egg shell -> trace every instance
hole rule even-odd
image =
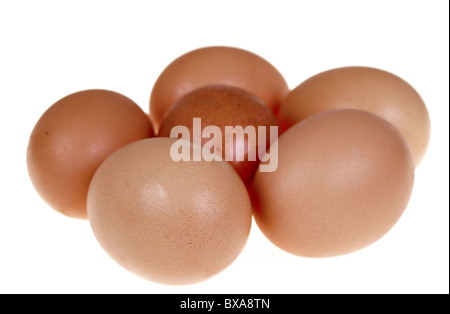
[[[88,201],[88,216],[93,231],[97,239],[106,252],[117,262],[125,268],[139,276],[155,282],[174,285],[197,283],[218,274],[232,263],[244,248],[249,235],[252,219],[251,203],[246,188],[235,171],[226,161],[173,161],[170,154],[171,147],[178,140],[167,138],[153,138],[132,143],[114,153],[100,166],[93,179],[89,190]]]
[[[380,116],[388,121],[397,128],[409,144],[416,166],[419,165],[425,154],[429,143],[430,133],[430,119],[427,108],[422,98],[412,86],[400,77],[384,70],[368,67],[351,66],[333,69],[315,75],[300,84],[287,95],[280,106],[279,117],[281,133],[294,124],[310,116],[320,112],[336,109],[354,109],[365,110]]]
[[[220,84],[228,85],[244,89],[259,98],[267,105],[275,111],[289,90],[286,81],[277,69],[263,58],[249,51],[239,48],[219,46],[199,48],[189,52],[176,59],[165,68],[156,81],[151,92],[150,101],[150,111],[154,125],[158,130],[166,112],[175,102],[190,91],[204,86]]]
[[[115,92],[106,90],[87,90],[74,93],[59,100],[44,113],[35,126],[30,137],[27,150],[27,165],[30,178],[35,188],[39,194],[52,208],[69,217],[87,219],[86,198],[91,178],[99,165],[113,152],[121,147],[134,141],[153,136],[153,128],[148,117],[138,105],[125,96]]]
[[[173,127],[181,125],[189,129],[191,136],[191,140],[198,144],[203,145],[212,139],[208,137],[194,138],[193,118],[201,118],[201,126],[202,134],[205,127],[214,125],[220,128],[222,136],[221,154],[223,159],[229,161],[247,185],[251,182],[260,160],[258,156],[258,141],[257,137],[261,135],[265,136],[265,150],[270,147],[270,126],[278,127],[277,119],[273,113],[260,99],[241,89],[223,85],[215,85],[200,88],[188,93],[175,103],[173,107],[168,111],[161,125],[158,136],[163,137],[169,137]],[[256,138],[249,134],[242,138],[243,144],[240,138],[226,132],[226,126],[236,127],[240,126],[244,129],[249,126],[254,127]],[[258,126],[265,126],[265,133],[258,134]],[[226,141],[232,141],[233,145],[226,146]],[[256,145],[249,145],[253,139]],[[254,160],[249,160],[249,155],[254,157]],[[238,160],[237,156],[241,156],[242,160]]]
[[[408,145],[396,128],[383,119],[366,111],[347,109],[341,109],[316,114],[296,124],[278,138],[278,169],[273,172],[256,172],[253,188],[254,217],[261,231],[276,245],[286,251],[296,255],[310,257],[326,257],[347,254],[364,248],[378,240],[392,228],[401,217],[410,199],[414,181],[414,165]]]

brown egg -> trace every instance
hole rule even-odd
[[[223,84],[241,88],[255,95],[271,108],[275,110],[288,91],[288,85],[277,69],[261,57],[251,52],[236,48],[220,47],[207,47],[191,51],[174,60],[161,74],[157,80],[152,90],[150,100],[150,111],[154,125],[158,129],[167,110],[180,98],[192,90],[208,85]]]
[[[94,234],[105,251],[118,263],[135,274],[152,281],[168,284],[189,284],[202,281],[222,271],[234,261],[243,249],[249,236],[252,218],[251,203],[244,185],[232,167],[224,161],[173,161],[171,155],[171,148],[177,140],[168,138],[153,138],[132,143],[114,153],[101,165],[93,178],[88,197],[88,215]]]
[[[414,166],[409,148],[397,129],[380,117],[365,111],[349,109],[343,109],[320,113],[310,117],[288,129],[270,149],[278,147],[278,169],[273,172],[257,172],[255,176],[253,200],[255,207],[255,219],[262,232],[276,245],[286,251],[297,255],[311,257],[326,257],[346,254],[363,248],[378,240],[392,228],[401,216],[409,201],[413,186],[414,176]]]
[[[427,149],[430,135],[430,118],[424,102],[414,88],[402,79],[391,73],[378,69],[366,67],[344,67],[323,72],[312,77],[302,83],[289,93],[281,105],[279,115],[280,126],[283,131],[297,122],[317,113],[329,110],[347,108],[365,110],[382,117],[394,125],[405,138],[411,149],[416,166],[420,163]]]
[[[137,140],[153,136],[153,130],[150,120],[140,107],[127,97],[112,91],[102,90],[87,90],[74,93],[63,98],[50,107],[41,117],[34,128],[29,140],[27,155],[28,170],[32,183],[42,198],[54,209],[65,215],[76,218],[86,218],[86,198],[90,181],[96,169],[112,152],[125,145]]]
[[[215,126],[220,129],[221,137],[217,138],[219,142],[217,154],[221,155],[223,159],[230,162],[247,185],[251,182],[260,161],[259,156],[263,157],[270,144],[270,126],[278,128],[277,119],[271,110],[258,98],[241,89],[223,85],[215,85],[200,88],[188,93],[175,103],[173,107],[168,111],[161,125],[158,136],[163,137],[171,137],[171,130],[177,126],[185,126],[189,130],[190,138],[185,138],[203,146],[212,140],[216,139],[215,135],[194,136],[194,118],[200,118],[199,135],[204,133],[206,127]],[[233,133],[227,131],[227,127],[238,127],[241,126],[243,131],[249,127],[246,137],[242,131],[242,136],[237,136]],[[258,127],[264,127],[264,132],[259,132]],[[263,154],[258,153],[259,148],[263,148]],[[261,138],[263,145],[257,144]],[[176,131],[173,137],[178,137]]]

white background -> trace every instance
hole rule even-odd
[[[1,138],[0,275],[0,292],[5,293],[352,293],[449,293],[449,281],[449,28],[448,1],[260,1],[2,1],[0,5],[0,134]],[[249,50],[262,56],[278,68],[292,88],[313,74],[336,67],[352,65],[373,66],[395,73],[415,87],[427,104],[432,122],[432,138],[427,154],[417,170],[414,191],[407,209],[399,222],[385,237],[366,249],[344,256],[325,259],[309,259],[291,255],[278,249],[262,236],[255,223],[246,247],[237,260],[228,268],[208,281],[188,286],[167,286],[146,281],[123,269],[104,252],[96,241],[87,221],[70,219],[49,208],[36,193],[29,180],[26,167],[26,149],[29,135],[41,114],[57,100],[75,91],[94,88],[111,89],[130,97],[148,113],[148,101],[153,84],[166,65],[185,52],[208,45],[229,45]]]

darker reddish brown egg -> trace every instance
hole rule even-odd
[[[176,102],[164,119],[161,125],[158,136],[163,137],[180,137],[179,129],[175,129],[176,126],[183,126],[190,141],[200,144],[205,148],[206,144],[209,150],[214,151],[225,160],[230,162],[246,184],[250,183],[263,155],[269,147],[271,142],[270,130],[272,126],[272,140],[276,139],[274,132],[278,127],[276,118],[272,111],[258,98],[241,89],[223,85],[215,85],[197,89],[189,93]],[[213,145],[216,141],[218,145]]]

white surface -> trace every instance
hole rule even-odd
[[[191,1],[0,1],[0,118],[2,153],[1,159],[0,260],[0,293],[346,293],[449,293],[449,14],[448,1]],[[130,97],[148,112],[148,101],[151,89],[160,72],[175,58],[193,49],[211,45],[229,45],[256,52],[277,67],[292,87],[318,72],[340,66],[357,65],[378,67],[398,75],[415,87],[427,103],[432,121],[432,137],[427,155],[417,170],[414,191],[406,212],[396,226],[382,239],[368,248],[346,256],[324,259],[310,259],[293,256],[278,249],[262,236],[255,223],[245,250],[231,266],[210,280],[190,286],[167,286],[145,281],[117,265],[98,245],[87,222],[67,218],[48,207],[35,192],[29,180],[25,163],[28,138],[40,115],[58,99],[72,92],[92,88],[111,89]]]

